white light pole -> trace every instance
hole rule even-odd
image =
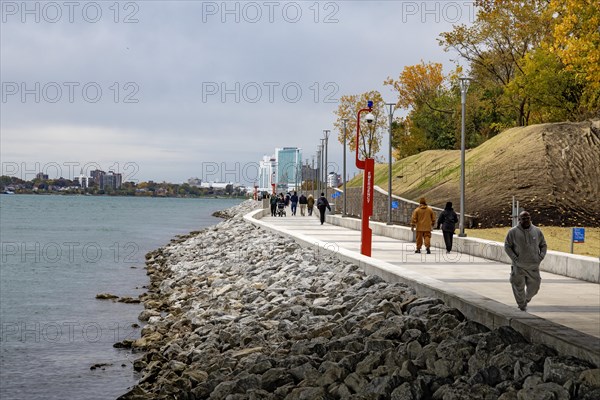
[[[320,184],[321,173],[321,146],[319,145],[317,146],[317,150],[316,177],[316,191],[320,193],[320,189],[321,183]]]
[[[466,235],[464,231],[465,201],[465,124],[466,102],[466,97],[470,82],[470,78],[460,77],[460,82],[462,114],[461,133],[461,165],[460,188],[460,208],[459,231],[459,237],[465,237]]]
[[[393,115],[395,103],[386,103],[389,107],[389,142],[388,179],[388,200],[387,225],[392,225],[392,219],[391,215],[392,211],[392,129]]]
[[[324,134],[325,146],[325,166],[324,170],[325,174],[325,196],[327,199],[328,193],[328,141],[330,130],[323,130]]]
[[[320,147],[321,161],[320,159],[321,165],[321,170],[320,168],[321,173],[320,178],[320,190],[319,194],[324,191],[323,184],[324,169],[324,165],[325,153],[324,155],[325,149],[325,139],[321,137],[320,141],[321,141]]]
[[[343,190],[344,194],[343,207],[343,212],[342,216],[346,216],[347,214],[347,205],[346,198],[347,200],[346,181],[347,181],[346,174],[347,174],[346,169],[346,143],[347,135],[346,126],[348,119],[344,119],[342,120],[343,124]]]

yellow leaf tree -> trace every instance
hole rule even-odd
[[[600,106],[600,6],[597,0],[551,0],[549,8],[555,21],[553,29],[553,42],[549,44],[550,51],[557,55],[565,66],[565,70],[574,72],[586,85],[583,95],[584,100],[589,108],[597,113]]]
[[[347,119],[346,128],[346,143],[350,151],[356,152],[356,136],[357,114],[359,110],[366,108],[369,100],[373,102],[373,109],[372,114],[376,117],[372,124],[366,122],[365,113],[361,114],[361,121],[359,143],[359,156],[362,158],[374,158],[378,151],[380,150],[383,132],[387,126],[387,120],[385,110],[385,103],[381,95],[378,91],[371,91],[358,95],[345,95],[340,98],[339,104],[335,114],[337,118],[334,124],[339,133],[338,138],[340,144],[344,142],[343,120]]]

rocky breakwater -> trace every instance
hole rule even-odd
[[[133,366],[141,375],[139,382],[123,399],[341,399],[600,399],[600,371],[580,360],[559,356],[547,346],[528,344],[519,333],[507,327],[491,330],[465,318],[459,311],[434,298],[418,298],[409,286],[387,283],[377,276],[366,276],[354,265],[300,246],[289,238],[260,229],[244,221],[240,213],[254,204],[242,203],[231,218],[215,226],[176,241],[148,255],[147,266],[151,284],[140,319],[147,321],[140,339],[133,343],[134,351],[145,351]]]

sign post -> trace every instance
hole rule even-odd
[[[572,228],[571,249],[571,254],[575,253],[574,252],[574,243],[584,243],[585,241],[585,228],[581,228],[579,227],[575,228],[575,227],[573,228]]]
[[[364,170],[363,179],[363,184],[361,226],[361,254],[371,257],[372,241],[372,231],[369,226],[369,221],[373,211],[374,183],[374,158],[359,159],[360,135],[360,114],[365,111],[371,113],[373,106],[373,102],[368,100],[368,107],[358,111],[357,116],[356,147],[356,164],[357,168]],[[372,123],[373,119],[370,113],[367,117],[367,122]]]

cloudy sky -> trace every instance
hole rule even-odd
[[[454,53],[445,53],[437,43],[438,33],[450,30],[453,23],[472,22],[474,10],[470,1],[303,1],[289,2],[269,1],[247,2],[165,1],[27,2],[2,0],[2,21],[0,35],[1,111],[0,115],[2,174],[32,179],[37,171],[67,178],[97,168],[123,173],[125,180],[183,182],[190,178],[251,183],[256,179],[256,165],[263,155],[272,155],[275,147],[294,146],[302,148],[303,159],[312,162],[324,130],[333,128],[336,100],[341,96],[379,89],[387,101],[397,101],[394,93],[382,83],[389,76],[396,78],[404,67],[424,60],[444,63],[447,73],[453,66]],[[342,171],[342,149],[333,132],[329,142],[330,170]]]

